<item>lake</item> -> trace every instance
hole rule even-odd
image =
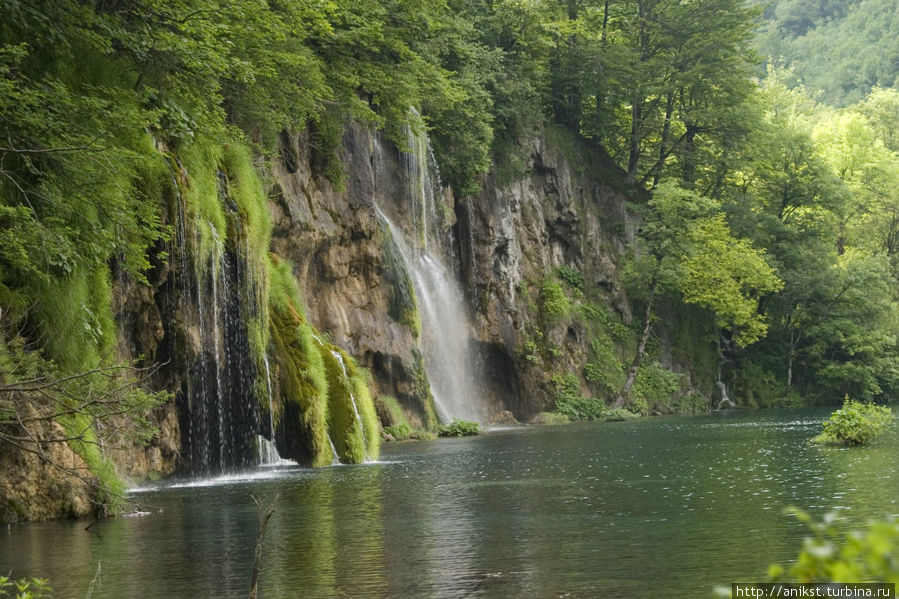
[[[818,516],[836,509],[845,527],[862,525],[867,519],[899,514],[899,476],[895,469],[899,440],[898,425],[871,446],[851,449],[825,448],[809,445],[830,409],[726,413],[697,417],[664,417],[625,422],[514,428],[472,438],[386,444],[378,463],[310,470],[297,467],[260,467],[251,472],[209,480],[173,481],[137,490],[131,495],[150,515],[102,520],[85,531],[88,521],[71,521],[13,525],[0,532],[0,573],[49,578],[58,598],[85,598],[94,579],[91,598],[209,598],[247,597],[259,514],[251,496],[276,507],[265,538],[259,593],[262,598],[391,597],[583,598],[592,597],[709,597],[714,585],[762,580],[770,562],[786,563],[796,556],[806,529],[783,510],[795,505]]]

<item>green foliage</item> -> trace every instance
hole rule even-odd
[[[641,364],[638,370],[637,376],[631,391],[632,407],[646,416],[654,406],[671,406],[674,394],[681,389],[681,375],[667,370],[657,361],[652,362]]]
[[[769,567],[768,575],[770,580],[777,581],[857,583],[857,582],[899,583],[899,566],[895,558],[899,545],[899,520],[891,519],[870,522],[865,530],[859,530],[843,533],[834,524],[836,520],[835,513],[826,514],[822,523],[812,521],[811,516],[797,509],[792,509],[791,513],[808,526],[812,534],[804,540],[803,547],[794,563],[787,567],[775,564]]]
[[[583,294],[584,290],[584,277],[582,273],[566,266],[557,267],[557,272],[560,279],[564,282],[577,294]]]
[[[764,32],[757,43],[773,63],[794,69],[797,79],[804,82],[811,94],[820,96],[823,101],[835,106],[844,106],[857,101],[875,86],[889,87],[894,85],[899,75],[896,65],[897,50],[893,41],[899,31],[899,13],[895,4],[888,0],[855,0],[848,2],[789,0],[776,0],[766,12]]]
[[[304,432],[309,444],[310,459],[312,466],[325,466],[330,464],[333,458],[328,439],[328,419],[329,383],[322,355],[312,329],[301,312],[302,306],[298,287],[288,263],[272,256],[268,270],[269,276],[270,331],[273,348],[273,355],[280,381],[281,401],[295,403],[299,409],[300,422],[296,423]],[[280,414],[282,408],[279,404],[276,408],[276,413]]]
[[[665,181],[656,189],[649,204],[650,210],[642,235],[655,259],[655,265],[649,265],[662,290],[677,291],[685,303],[698,305],[712,311],[719,327],[734,330],[737,342],[742,345],[749,345],[765,335],[767,328],[764,318],[758,314],[758,296],[780,290],[783,284],[764,258],[764,252],[754,248],[747,240],[733,236],[723,213],[717,211],[714,201],[681,188],[672,181]]]
[[[590,421],[594,420],[609,421],[617,421],[626,420],[638,417],[638,415],[624,408],[609,408],[602,399],[594,397],[586,397],[581,395],[579,383],[576,376],[569,374],[564,375],[554,375],[551,379],[555,392],[555,401],[554,414],[563,418],[567,421]]]
[[[554,412],[540,412],[533,417],[530,421],[531,424],[544,425],[557,425],[569,423],[571,421],[568,416]]]
[[[554,281],[548,281],[541,284],[540,301],[541,314],[546,326],[552,326],[566,320],[571,313],[572,305],[565,293],[560,284]]]
[[[554,412],[574,421],[585,420],[603,420],[607,412],[607,408],[600,398],[582,396],[578,379],[572,374],[554,375],[551,379],[555,394],[554,401]]]
[[[589,383],[598,384],[606,393],[611,394],[618,390],[624,382],[625,372],[624,366],[618,358],[613,341],[604,331],[600,331],[593,338],[591,342],[592,357],[590,361],[584,367],[584,376]]]
[[[67,443],[87,464],[90,473],[79,472],[68,463],[55,461],[53,457],[46,457],[48,464],[58,470],[60,478],[79,475],[91,490],[91,498],[99,509],[113,514],[123,506],[125,488],[108,455],[109,450],[126,449],[136,444],[145,445],[158,433],[148,418],[152,410],[171,398],[164,392],[148,393],[143,386],[148,373],[129,366],[101,367],[75,372],[47,360],[38,352],[25,349],[22,337],[5,340],[6,331],[0,331],[0,448],[4,451],[34,451],[42,454],[42,447],[32,440],[40,437],[44,443]]]
[[[889,407],[863,403],[851,400],[847,397],[842,407],[833,413],[825,423],[822,433],[815,437],[812,441],[819,443],[845,445],[864,445],[887,430],[893,419],[893,414]]]
[[[442,426],[438,429],[438,436],[443,437],[453,437],[474,436],[482,433],[479,423],[460,419],[454,419],[450,424]]]
[[[7,576],[0,576],[0,598],[19,599],[50,599],[53,595],[53,591],[49,584],[49,580],[36,578],[26,579],[12,580]]]
[[[676,413],[686,415],[696,415],[708,413],[710,407],[709,400],[698,393],[692,392],[679,399],[674,406]]]
[[[384,427],[384,433],[390,435],[394,440],[399,441],[408,440],[413,438],[414,431],[408,422],[404,422],[399,424]]]

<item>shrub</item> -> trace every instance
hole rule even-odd
[[[791,579],[800,582],[836,582],[843,583],[867,581],[876,582],[899,582],[899,562],[895,557],[899,549],[899,520],[893,519],[870,522],[866,530],[841,534],[833,525],[836,516],[832,513],[825,516],[822,523],[813,522],[809,515],[794,508],[791,512],[808,525],[812,533],[811,537],[806,538],[796,561],[788,569],[778,565],[769,566],[769,577],[773,580]]]
[[[570,422],[570,418],[563,414],[552,412],[540,412],[533,417],[530,421],[531,424],[544,425],[552,425],[565,424]]]
[[[15,581],[11,580],[6,576],[0,576],[0,598],[29,599],[48,599],[53,596],[52,589],[48,584],[48,580],[35,578],[29,579],[23,579]]]
[[[828,444],[849,445],[861,445],[867,443],[877,436],[884,432],[892,421],[892,412],[889,407],[867,404],[851,400],[847,397],[842,408],[834,412],[824,426],[822,433],[814,438],[812,442]]]
[[[452,423],[440,427],[438,434],[441,437],[457,437],[478,435],[482,432],[480,426],[477,422],[469,421],[458,419],[454,419]]]
[[[397,441],[407,440],[412,437],[413,430],[409,424],[404,422],[400,424],[385,427],[383,431]]]
[[[577,293],[582,294],[584,290],[584,277],[582,273],[574,269],[565,266],[561,266],[557,270],[560,279],[566,283],[569,287]]]
[[[702,395],[696,392],[691,392],[680,399],[674,406],[675,410],[678,414],[691,415],[703,414],[708,412],[709,408],[709,400]]]
[[[776,563],[768,567],[768,579],[772,582],[825,583],[858,583],[862,582],[899,583],[899,562],[895,557],[899,549],[899,520],[894,518],[870,522],[866,530],[841,533],[833,524],[836,518],[834,513],[826,514],[822,523],[813,522],[808,514],[792,507],[789,511],[808,526],[812,534],[805,539],[795,562],[788,567]],[[732,596],[731,586],[723,586],[715,589],[717,596],[723,598]]]
[[[551,326],[559,323],[565,320],[569,317],[572,307],[571,303],[565,294],[560,284],[555,282],[545,282],[541,288],[542,312],[544,317],[544,321],[547,326]]]
[[[554,413],[572,421],[592,421],[596,420],[609,421],[619,421],[634,418],[639,415],[623,408],[615,409],[608,408],[602,399],[594,397],[585,397],[580,394],[580,385],[576,377],[571,374],[553,376],[552,381],[556,392]]]

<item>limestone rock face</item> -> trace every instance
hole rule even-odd
[[[87,481],[93,479],[84,461],[63,442],[49,442],[40,444],[25,443],[33,451],[0,451],[0,522],[36,521],[62,517],[81,517],[89,515],[94,509]],[[66,436],[62,426],[56,423],[41,422],[30,427],[28,436],[37,439],[58,439]]]
[[[590,287],[602,289],[605,303],[629,322],[630,306],[618,282],[618,258],[633,235],[634,222],[626,212],[625,197],[617,185],[623,178],[607,157],[592,149],[577,148],[568,156],[539,136],[525,143],[526,166],[521,174],[502,182],[494,172],[485,178],[480,195],[454,200],[450,192],[438,199],[444,209],[432,230],[426,231],[460,279],[473,325],[470,334],[482,367],[480,393],[487,398],[491,418],[509,409],[520,421],[552,405],[546,367],[527,360],[523,346],[540,318],[528,286],[538,285],[561,266],[583,273]],[[396,396],[407,409],[423,417],[422,403],[427,397],[415,327],[390,308],[395,284],[385,246],[386,230],[378,216],[379,211],[408,233],[416,231],[415,214],[408,208],[409,168],[396,148],[367,129],[351,124],[344,133],[345,189],[338,189],[314,171],[309,141],[304,135],[282,139],[282,162],[275,167],[276,188],[269,205],[275,225],[271,251],[292,261],[307,302],[309,320],[372,371],[376,394]],[[559,352],[553,363],[553,371],[580,371],[590,352],[588,335],[575,324],[550,328],[546,333]]]
[[[538,311],[529,287],[537,286],[562,266],[582,272],[588,285],[603,290],[605,304],[611,306],[628,322],[631,308],[618,282],[618,257],[633,234],[633,223],[627,215],[624,196],[615,183],[623,179],[606,156],[582,147],[579,155],[567,157],[540,136],[524,144],[527,160],[523,175],[502,183],[494,172],[488,177],[479,196],[467,199],[458,206],[463,276],[476,318],[477,334],[489,382],[485,391],[495,403],[509,409],[521,420],[551,406],[545,366],[526,359],[525,342],[540,325]],[[587,335],[575,324],[552,327],[545,334],[558,351],[553,370],[577,372],[586,361],[589,350]]]
[[[390,306],[395,294],[396,264],[390,264],[385,253],[389,233],[378,216],[378,209],[391,214],[402,214],[408,185],[395,148],[365,128],[351,123],[343,136],[344,189],[339,189],[314,170],[309,139],[303,134],[282,138],[282,161],[274,166],[275,188],[269,203],[274,225],[271,247],[272,252],[290,261],[307,305],[307,317],[318,329],[327,333],[333,343],[345,349],[372,372],[375,395],[395,396],[414,418],[425,419],[428,394],[416,341],[417,331],[412,323],[403,321]]]

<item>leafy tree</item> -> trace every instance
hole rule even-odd
[[[778,291],[783,285],[764,258],[764,252],[752,247],[747,240],[735,237],[731,232],[716,202],[680,187],[674,181],[666,181],[658,186],[649,201],[639,235],[640,251],[628,265],[630,288],[639,293],[642,289],[645,308],[642,332],[635,356],[615,403],[615,408],[625,405],[641,364],[652,327],[654,302],[657,293],[672,296],[685,303],[698,305],[710,311],[719,327],[730,330],[737,343],[743,346],[752,344],[765,334],[767,327],[764,317],[758,313],[758,302],[763,295]]]

